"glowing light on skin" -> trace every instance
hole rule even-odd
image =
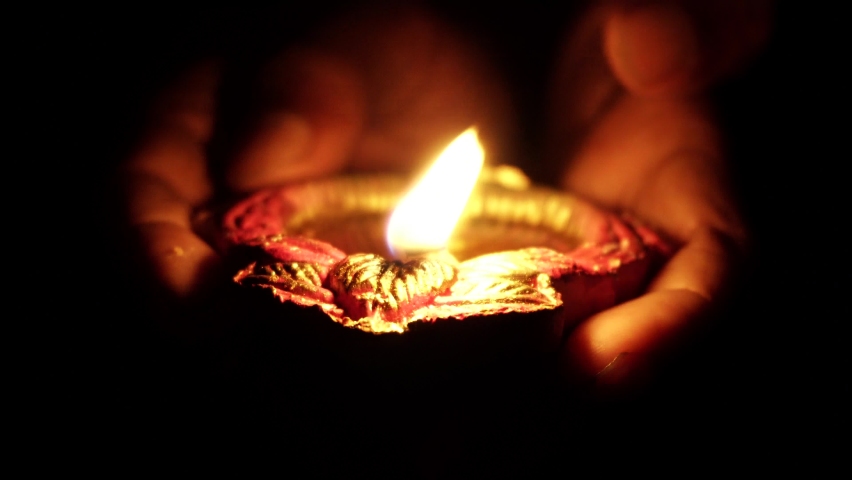
[[[460,135],[447,147],[417,184],[399,203],[392,213],[387,229],[387,243],[394,256],[401,259],[445,249],[449,239],[475,185],[484,161],[484,153],[475,128],[470,128]]]

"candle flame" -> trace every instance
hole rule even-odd
[[[399,203],[392,214],[387,229],[387,242],[393,254],[398,257],[403,257],[445,249],[449,239],[473,189],[483,164],[484,152],[478,140],[476,129],[472,127],[457,137],[442,153],[418,183]]]

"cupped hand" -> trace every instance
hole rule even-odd
[[[180,302],[209,302],[217,279],[227,278],[216,250],[192,229],[194,211],[216,198],[348,169],[410,169],[429,161],[458,133],[476,123],[493,164],[513,158],[511,118],[506,92],[464,37],[421,9],[349,14],[300,46],[288,49],[261,70],[250,100],[255,111],[233,150],[221,162],[210,159],[207,148],[220,134],[219,104],[223,62],[198,65],[163,94],[152,110],[145,137],[122,169],[127,225],[139,248],[139,267],[164,299]],[[596,4],[566,37],[553,80],[549,136],[551,168],[564,172],[562,185],[606,207],[626,211],[660,230],[680,246],[641,297],[586,318],[571,330],[560,357],[566,371],[581,378],[597,378],[599,384],[627,384],[678,343],[719,305],[747,248],[748,238],[728,186],[726,159],[719,130],[702,96],[707,87],[739,69],[765,43],[769,22],[767,4],[731,2],[652,2],[628,9],[615,2]]]
[[[224,272],[216,272],[222,263],[216,250],[192,229],[195,210],[218,198],[349,169],[411,170],[430,160],[456,135],[471,125],[479,125],[481,137],[489,151],[509,153],[508,102],[504,91],[463,36],[426,11],[402,8],[354,12],[335,21],[300,46],[292,47],[270,61],[257,74],[243,98],[249,105],[251,123],[238,124],[219,117],[224,61],[211,62],[193,67],[159,98],[151,112],[145,137],[121,171],[127,209],[125,218],[139,249],[137,267],[154,287],[160,301],[170,304],[208,304]],[[227,158],[217,159],[209,156],[211,142],[215,142],[229,134]],[[222,124],[235,128],[223,133]]]
[[[723,139],[705,97],[706,89],[743,66],[767,40],[770,22],[769,2],[658,2],[612,2],[592,10],[565,39],[552,87],[550,161],[563,168],[562,185],[609,208],[626,211],[669,236],[679,247],[641,296],[584,320],[570,334],[561,355],[562,366],[571,375],[594,382],[604,390],[646,380],[667,352],[680,345],[721,305],[746,255],[749,240],[730,189]]]

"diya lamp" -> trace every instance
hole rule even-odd
[[[222,218],[226,248],[242,250],[245,262],[233,279],[240,285],[256,290],[284,305],[281,322],[293,322],[293,311],[336,338],[333,349],[346,349],[354,343],[361,345],[358,355],[404,365],[421,362],[448,361],[514,351],[521,346],[553,351],[559,344],[565,329],[577,320],[638,295],[669,248],[652,230],[627,217],[601,209],[569,193],[533,186],[519,170],[511,167],[483,167],[484,153],[472,128],[455,139],[414,187],[406,177],[388,174],[353,175],[295,184],[257,192],[233,206]]]

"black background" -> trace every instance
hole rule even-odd
[[[845,368],[845,325],[852,317],[845,299],[849,281],[848,249],[842,230],[848,205],[843,163],[848,163],[848,151],[840,150],[847,121],[837,68],[840,31],[828,26],[835,13],[779,2],[773,40],[748,70],[713,91],[731,146],[731,160],[744,210],[757,239],[754,263],[737,296],[708,334],[675,360],[645,395],[622,401],[591,401],[550,386],[525,385],[526,391],[491,385],[433,391],[421,398],[407,398],[412,389],[336,388],[306,392],[280,381],[269,361],[270,340],[247,339],[237,354],[219,346],[189,345],[167,338],[148,326],[134,292],[134,279],[123,274],[108,184],[111,170],[127,152],[150,97],[190,60],[214,53],[258,52],[297,38],[317,22],[347,5],[327,2],[308,6],[168,6],[139,3],[35,13],[23,19],[21,66],[8,74],[23,83],[10,93],[22,100],[24,183],[9,188],[32,200],[12,218],[24,229],[25,251],[32,251],[20,273],[25,326],[35,328],[33,345],[21,354],[22,374],[26,402],[23,419],[32,438],[67,452],[86,447],[133,454],[139,441],[154,453],[165,445],[284,443],[296,444],[284,469],[300,466],[337,474],[364,469],[402,475],[524,472],[531,466],[555,465],[567,471],[583,463],[587,452],[619,458],[623,452],[647,452],[651,460],[684,451],[711,463],[743,458],[778,465],[808,461],[803,453],[833,446],[832,436],[848,429],[849,376]],[[538,88],[547,74],[550,51],[572,9],[536,2],[511,7],[485,3],[434,2],[441,13],[473,32],[493,51],[515,90],[529,138],[538,124]],[[374,416],[364,403],[385,401],[394,415]],[[266,332],[241,332],[248,337],[265,337]]]

